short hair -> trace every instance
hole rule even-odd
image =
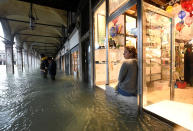
[[[133,46],[129,46],[125,47],[125,50],[130,51],[128,52],[133,54],[132,57],[133,58],[137,58],[137,52],[135,47]]]
[[[52,57],[48,57],[48,60],[52,60]]]
[[[40,54],[41,58],[42,58],[46,56],[44,54]]]

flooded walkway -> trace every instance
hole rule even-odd
[[[33,72],[11,75],[6,75],[4,67],[0,67],[0,130],[3,131],[132,131],[139,130],[137,131],[145,130],[163,130],[167,131],[169,130],[173,130],[171,127],[146,115],[142,118],[137,116],[137,114],[128,112],[129,109],[127,109],[114,99],[109,96],[102,90],[97,88],[93,89],[88,87],[88,85],[74,81],[71,78],[67,77],[62,73],[58,73],[56,77],[56,81],[52,81],[48,78],[49,79],[42,79],[38,70],[31,71]]]

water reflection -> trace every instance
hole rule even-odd
[[[0,130],[10,131],[14,130],[15,131],[83,131],[123,131],[130,130],[128,131],[140,130],[154,130],[159,129],[168,130],[172,130],[172,128],[158,121],[154,120],[148,116],[143,118],[137,117],[137,114],[128,111],[130,107],[119,101],[111,95],[105,94],[104,91],[97,88],[93,89],[88,87],[88,85],[81,83],[75,82],[69,77],[64,76],[63,73],[59,73],[56,77],[56,81],[52,81],[49,79],[46,80],[41,78],[39,70],[22,74],[21,72],[16,75],[6,75],[5,69],[0,68],[1,74],[0,85]]]

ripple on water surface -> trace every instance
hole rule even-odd
[[[122,101],[118,100],[112,95],[107,95],[104,91],[97,88],[91,89],[88,85],[74,81],[72,78],[64,76],[63,73],[57,73],[56,81],[52,81],[49,79],[42,79],[40,75],[39,70],[35,70],[32,72],[23,73],[19,73],[16,75],[6,75],[5,71],[1,74],[0,85],[0,130],[11,131],[80,131],[114,131],[157,130],[163,129],[164,130],[172,130],[172,128],[159,121],[155,120],[147,115],[143,117],[138,117],[136,112],[131,105],[127,105]]]

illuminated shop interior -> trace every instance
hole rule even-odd
[[[109,85],[113,87],[117,86],[117,81],[119,70],[123,61],[124,61],[123,53],[125,45],[126,46],[132,46],[136,47],[137,46],[137,42],[136,27],[137,23],[136,19],[137,15],[136,10],[136,5],[135,5],[124,13],[111,21],[108,25],[108,33],[109,31],[108,40],[108,56],[109,78]],[[95,13],[94,17],[95,41],[95,84],[100,87],[104,89],[105,89],[106,79],[106,48],[106,41],[105,43],[106,35],[106,28],[105,13],[106,15],[105,1],[97,10]],[[124,3],[127,1],[123,1],[116,3],[109,1],[110,7],[109,12],[113,12]]]
[[[165,9],[160,8],[144,3],[144,7],[143,22],[144,26],[143,33],[143,107],[148,110],[163,117],[188,129],[193,129],[193,116],[190,114],[193,114],[193,86],[191,82],[187,80],[187,77],[192,80],[193,76],[191,73],[187,74],[187,70],[191,71],[189,63],[193,60],[193,54],[189,53],[192,55],[188,57],[187,50],[191,49],[191,53],[192,51],[193,27],[189,19],[193,20],[193,16],[191,19],[190,17],[190,13],[186,11],[182,8],[181,3],[173,1],[170,6],[168,4]]]
[[[78,67],[79,69],[79,64],[78,63],[79,59],[78,50],[74,50],[76,51],[72,51],[71,56],[71,65],[72,63],[71,73],[74,77],[75,78],[77,79],[79,76]]]
[[[141,59],[141,64],[143,64],[143,109],[147,110],[164,118],[188,129],[193,131],[193,72],[193,29],[193,16],[191,11],[184,8],[183,0],[162,1],[150,0],[144,0],[143,3],[142,17],[143,27],[143,55]],[[94,18],[94,29],[95,55],[95,85],[104,89],[105,89],[107,71],[109,74],[109,86],[114,88],[117,84],[118,76],[121,65],[124,60],[123,51],[125,46],[138,46],[137,39],[137,17],[136,4],[108,23],[108,49],[106,49],[106,15],[106,4],[105,2],[95,11]],[[109,0],[109,16],[120,8],[128,1],[122,0]],[[108,72],[106,66],[106,51],[108,51]],[[193,6],[193,3],[188,6]]]

